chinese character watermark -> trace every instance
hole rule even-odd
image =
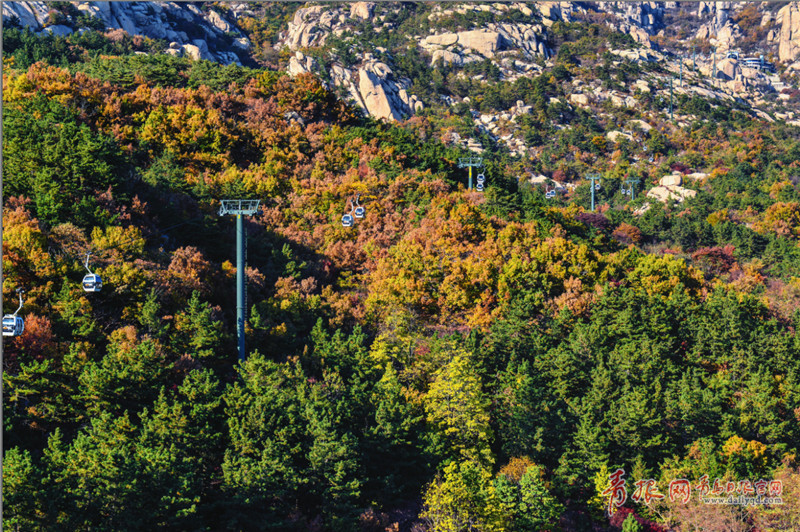
[[[600,494],[604,497],[609,497],[608,511],[609,515],[615,513],[618,508],[624,505],[628,497],[624,479],[622,478],[625,474],[624,470],[620,468],[609,475],[610,486]]]
[[[697,492],[699,500],[706,504],[750,506],[759,505],[783,505],[782,494],[783,488],[782,481],[760,479],[753,481],[746,479],[735,481],[715,478],[712,485],[708,474],[701,476],[694,484],[687,479],[674,479],[669,484],[667,495],[670,502],[686,504],[691,500],[693,491]],[[608,512],[610,516],[628,500],[624,469],[619,468],[609,475],[609,486],[600,495],[608,498]],[[636,488],[631,497],[632,501],[649,505],[652,501],[665,499],[665,495],[658,490],[657,482],[653,479],[637,480],[634,484]]]

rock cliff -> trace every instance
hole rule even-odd
[[[778,55],[780,60],[786,62],[795,62],[800,56],[800,4],[797,2],[792,2],[785,6],[778,11],[777,21],[780,25]]]
[[[750,15],[745,26],[740,15],[746,5],[730,2],[701,2],[691,5],[673,2],[593,2],[469,3],[417,4],[412,8],[390,3],[364,2],[299,6],[270,41],[253,46],[238,22],[243,16],[258,17],[258,5],[245,3],[200,4],[177,2],[73,2],[79,13],[93,16],[107,28],[164,41],[164,53],[224,63],[254,64],[257,55],[270,48],[272,61],[292,75],[314,71],[366,113],[387,120],[403,120],[428,105],[474,104],[453,95],[425,95],[391,55],[414,48],[428,65],[446,65],[449,70],[462,77],[476,63],[492,62],[497,69],[501,83],[537,75],[552,67],[558,46],[553,39],[557,22],[584,22],[604,25],[631,36],[638,46],[608,50],[619,62],[656,63],[679,76],[681,60],[670,46],[688,46],[692,39],[717,47],[717,56],[710,53],[682,62],[686,83],[675,84],[674,92],[706,98],[751,101],[759,117],[762,95],[788,89],[786,76],[749,66],[741,59],[726,57],[725,50],[737,50],[743,41],[761,35],[760,49],[772,61],[781,61],[789,76],[800,74],[800,1],[780,6],[758,3],[756,19]],[[667,76],[644,74],[611,91],[598,85],[575,86],[573,91],[550,105],[590,109],[607,101],[614,107],[636,108],[636,94],[669,97]],[[2,15],[6,21],[14,17],[33,31],[67,35],[80,29],[75,20],[53,17],[54,5],[44,2],[4,2]],[[525,151],[513,125],[520,112],[515,106],[491,116],[473,111],[484,120],[478,127],[516,153]],[[392,34],[393,50],[382,48],[362,36],[366,32],[374,36]],[[688,8],[691,15],[678,32],[670,29]],[[792,121],[796,118],[792,111],[779,110],[780,116]],[[788,103],[789,95],[779,94],[777,100]]]
[[[109,29],[121,29],[131,35],[140,35],[173,43],[168,49],[173,54],[184,54],[195,59],[207,59],[226,64],[234,63],[241,64],[249,55],[251,46],[248,38],[235,26],[235,21],[228,18],[236,12],[231,9],[229,16],[215,9],[201,10],[194,3],[171,2],[74,2],[79,12],[96,17]],[[71,33],[77,29],[69,25],[51,23],[52,4],[44,2],[3,2],[3,21],[16,17],[22,25],[36,32],[46,31],[63,35]],[[245,6],[238,6],[239,11],[243,10]],[[70,24],[76,21],[67,20]]]

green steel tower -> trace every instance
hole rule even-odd
[[[467,158],[460,158],[458,164],[459,168],[468,167],[469,169],[468,186],[468,190],[472,190],[472,167],[480,167],[483,163],[483,159],[478,157],[469,157]]]
[[[584,179],[590,180],[591,198],[591,211],[594,212],[595,208],[595,190],[599,188],[599,182],[601,179],[601,175],[587,175]]]
[[[243,216],[251,216],[257,211],[260,200],[222,200],[219,215],[223,216],[229,214],[236,216],[237,254],[236,266],[237,278],[236,282],[237,288],[237,330],[239,359],[242,363],[246,359],[245,348],[245,330],[244,326],[246,318],[245,268],[246,258],[246,230],[244,226]]]

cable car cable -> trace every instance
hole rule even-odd
[[[96,252],[107,252],[118,248],[128,243],[138,240],[144,240],[144,236],[140,236],[132,237],[107,248],[99,249],[92,245],[87,252],[86,258],[84,266],[89,273],[82,279],[82,285],[85,292],[97,292],[101,291],[102,285],[102,277],[91,271],[88,266],[89,256],[93,254],[100,255]],[[160,230],[156,229],[157,232],[161,234],[181,226],[194,223],[198,221],[203,220],[205,216],[198,217],[175,224]]]

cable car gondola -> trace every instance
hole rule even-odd
[[[89,251],[87,254],[85,266],[89,273],[84,276],[82,283],[84,291],[89,292],[100,292],[102,287],[102,281],[101,276],[93,273],[88,267],[89,257],[92,254]]]
[[[23,305],[22,293],[25,291],[18,287],[17,292],[19,296],[20,306],[14,314],[8,314],[3,316],[2,321],[2,332],[3,336],[20,336],[24,330],[24,318],[17,316]]]
[[[481,192],[484,190],[484,186],[483,183],[479,182],[476,186],[476,190],[480,192]]]
[[[352,227],[354,222],[353,213],[354,211],[352,201],[350,201],[351,209],[350,213],[344,214],[342,218],[342,222],[341,222],[343,227]]]
[[[356,200],[354,215],[355,218],[360,219],[364,218],[365,214],[365,209],[364,207],[359,205],[360,194],[358,194]]]

